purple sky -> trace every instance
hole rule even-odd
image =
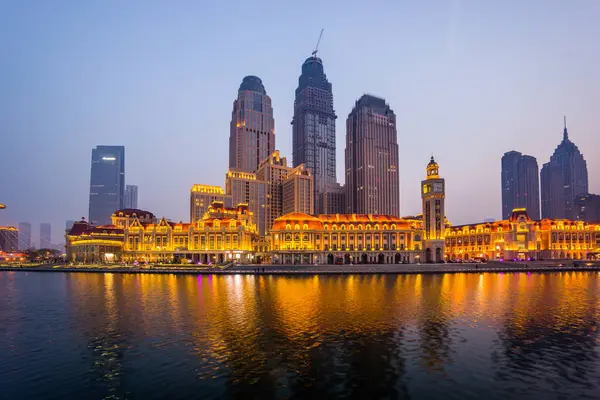
[[[600,4],[597,0],[417,1],[219,1],[72,1],[5,2],[0,8],[0,128],[3,151],[0,172],[0,201],[9,207],[0,212],[0,224],[32,223],[36,245],[40,222],[52,222],[54,242],[60,242],[66,219],[77,219],[88,214],[91,148],[99,144],[126,146],[126,183],[139,185],[139,207],[178,221],[189,219],[189,188],[195,183],[223,185],[228,159],[230,109],[244,75],[259,75],[273,101],[276,126],[276,146],[291,161],[291,127],[294,93],[302,62],[312,51],[321,28],[325,30],[319,53],[334,91],[334,104],[337,114],[337,150],[338,180],[343,184],[345,120],[357,98],[366,92],[385,97],[397,115],[400,152],[401,214],[420,213],[419,182],[432,151],[447,182],[447,215],[456,224],[500,217],[500,158],[505,151],[514,149],[537,157],[541,168],[561,140],[563,115],[567,114],[570,136],[587,159],[591,192],[600,192],[600,78]]]

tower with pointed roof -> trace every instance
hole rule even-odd
[[[565,116],[564,122],[563,139],[554,152],[550,159],[549,163],[544,165],[541,176],[542,196],[542,218],[560,218],[575,219],[575,212],[574,201],[580,195],[588,193],[588,179],[587,164],[582,154],[574,143],[569,138]],[[562,196],[555,195],[562,190]],[[557,171],[551,175],[552,171]]]
[[[444,262],[445,228],[445,180],[439,176],[439,166],[432,155],[432,157],[426,168],[426,179],[421,182],[421,191],[423,210],[423,229],[424,233],[423,244],[423,248],[425,255],[425,262]]]

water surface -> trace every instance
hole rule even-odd
[[[600,371],[598,323],[600,316],[600,277],[597,273],[581,272],[537,274],[482,274],[282,277],[260,276],[197,276],[0,272],[0,399],[109,399],[213,398],[276,399],[319,398],[462,399],[549,399],[600,398]]]

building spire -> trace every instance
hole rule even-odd
[[[566,120],[566,116],[564,116],[564,124],[563,139],[564,141],[568,141],[568,134]]]

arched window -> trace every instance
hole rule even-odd
[[[349,230],[354,230],[355,229],[354,225],[350,224],[349,226]]]
[[[344,224],[341,225],[341,230],[346,230],[346,225]]]
[[[384,230],[388,230],[388,225],[386,224],[384,224],[383,227]]]
[[[332,226],[332,230],[337,230],[337,225],[333,224]]]
[[[329,227],[326,223],[324,226],[324,230],[329,230]]]
[[[287,241],[291,241],[291,234],[287,233],[289,234],[286,234],[285,239]]]
[[[396,225],[394,224],[392,224],[391,228],[392,230],[396,230]]]
[[[375,230],[379,230],[380,228],[381,227],[377,224],[375,224],[374,228]]]
[[[308,229],[308,224],[304,224],[303,226],[303,230],[308,230],[309,228]]]
[[[358,230],[362,230],[363,228],[362,224],[359,224],[358,226]]]
[[[414,238],[415,241],[420,241],[421,239],[420,235],[418,234],[416,234]]]
[[[371,229],[371,225],[369,224],[366,225],[366,230],[370,230]]]
[[[291,224],[286,224],[285,230],[286,229],[287,230],[291,230]]]
[[[300,229],[300,225],[299,224],[295,224],[294,228],[295,230],[299,230]]]

